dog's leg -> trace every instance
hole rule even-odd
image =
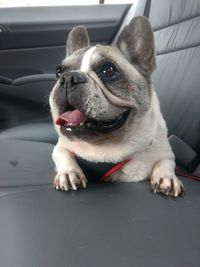
[[[184,188],[182,183],[176,176],[174,171],[175,167],[175,163],[174,160],[164,159],[166,160],[162,160],[155,164],[151,177],[151,185],[154,192],[154,193],[161,192],[167,195],[171,195],[176,197],[184,192]]]
[[[84,174],[74,158],[71,153],[71,152],[66,149],[66,148],[62,146],[61,142],[58,141],[57,145],[54,148],[52,156],[53,159],[55,164],[57,173],[54,180],[54,184],[57,190],[58,189],[68,191],[70,187],[74,190],[78,189],[77,188],[77,185],[81,185],[84,189],[86,186],[87,180]]]
[[[144,180],[150,178],[151,186],[154,192],[154,193],[161,192],[167,195],[171,195],[176,197],[184,192],[184,188],[182,183],[176,176],[174,172],[175,164],[174,159],[168,159],[157,161],[156,165],[153,157],[151,158],[144,153],[144,155],[139,154],[137,158],[135,155],[134,159],[124,166],[123,169],[112,175],[110,179],[111,181],[128,182],[136,182]]]

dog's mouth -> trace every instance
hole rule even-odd
[[[76,132],[80,130],[81,131],[87,130],[96,132],[107,133],[114,131],[122,127],[125,123],[130,113],[130,110],[125,111],[113,120],[107,121],[99,121],[94,119],[90,119],[85,116],[82,112],[76,109],[74,110],[68,111],[62,114],[57,118],[56,123],[56,124],[60,126],[62,133],[72,132],[74,131]]]

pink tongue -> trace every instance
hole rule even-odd
[[[82,113],[78,110],[73,110],[75,111],[68,111],[64,113],[59,116],[56,122],[57,125],[70,124],[74,125],[75,126],[79,125],[80,123],[84,123],[87,119],[87,117]]]

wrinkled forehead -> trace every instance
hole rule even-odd
[[[86,47],[81,49],[80,49],[75,52],[69,56],[68,56],[62,61],[62,65],[67,67],[71,69],[80,69],[80,66],[83,58],[87,51],[90,50],[91,47]]]
[[[73,69],[80,70],[84,72],[90,71],[93,67],[97,65],[102,63],[103,61],[110,60],[114,63],[117,63],[116,60],[119,61],[119,57],[122,57],[120,52],[116,48],[109,46],[97,45],[95,46],[87,47],[79,50],[75,52],[70,56],[66,58],[63,62],[63,65],[66,65],[69,69]]]

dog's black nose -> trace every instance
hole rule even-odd
[[[69,72],[71,77],[71,78],[70,80],[72,84],[74,84],[85,83],[87,80],[85,73],[84,73],[80,71],[71,71]]]
[[[70,84],[73,85],[82,83],[86,83],[87,82],[87,78],[85,73],[82,72],[77,70],[78,71],[70,71],[66,73],[62,74],[62,76],[60,78],[60,84],[65,88],[67,88]]]

